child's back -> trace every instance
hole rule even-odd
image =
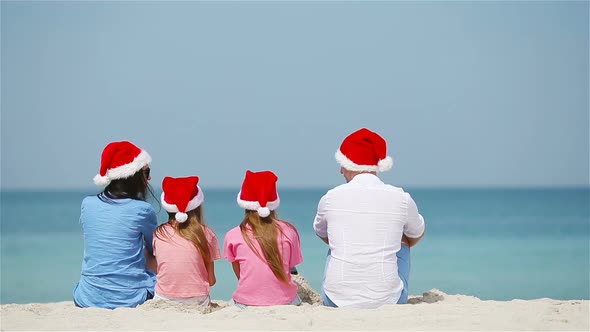
[[[233,295],[233,299],[239,303],[258,306],[267,305],[279,305],[291,303],[297,295],[297,285],[291,280],[290,273],[291,268],[302,262],[299,236],[293,226],[277,219],[279,231],[277,235],[278,248],[280,253],[284,274],[288,277],[288,282],[281,281],[275,275],[266,261],[262,260],[247,244],[242,234],[239,226],[232,229],[226,234],[224,242],[224,255],[228,261],[238,263],[240,267],[240,275],[237,288]],[[251,242],[258,254],[263,252],[257,240]],[[250,239],[254,239],[254,234],[249,230]]]
[[[214,260],[221,258],[217,238],[211,229],[204,224],[203,215],[201,205],[205,196],[198,186],[198,176],[177,178],[165,177],[162,185],[163,189],[161,201],[163,207],[168,212],[169,218],[168,222],[159,226],[154,233],[153,248],[158,266],[157,271],[157,280],[155,288],[155,299],[166,299],[189,304],[196,304],[209,305],[210,286],[215,285]]]
[[[154,253],[158,263],[157,280],[155,288],[156,293],[161,297],[172,298],[184,298],[208,296],[210,292],[209,277],[205,262],[202,255],[195,247],[194,243],[180,235],[171,223],[162,226],[163,237],[154,236]],[[203,225],[202,227],[206,237],[209,248],[211,262],[220,258],[220,253],[217,238],[210,228]]]
[[[238,280],[238,286],[233,295],[233,300],[238,307],[250,305],[258,306],[294,304],[299,305],[301,301],[297,294],[297,285],[292,281],[290,273],[291,269],[302,262],[302,257],[299,237],[295,228],[287,222],[278,219],[275,211],[281,203],[276,190],[277,177],[272,171],[253,172],[247,171],[241,190],[237,198],[238,205],[245,210],[245,216],[240,226],[233,228],[225,235],[224,244],[224,257],[230,262]]]

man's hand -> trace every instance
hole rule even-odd
[[[423,234],[417,238],[412,238],[408,237],[404,234],[402,237],[401,243],[406,245],[411,248],[411,247],[415,245],[421,240],[424,235],[424,231]]]

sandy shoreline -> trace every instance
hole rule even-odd
[[[223,301],[213,301],[216,307],[205,309],[194,306],[185,306],[162,301],[149,301],[136,308],[121,308],[113,310],[94,308],[79,309],[70,302],[18,304],[1,305],[0,324],[2,331],[28,330],[56,330],[65,331],[78,330],[155,330],[159,331],[182,330],[204,331],[219,330],[257,331],[262,330],[331,331],[354,330],[549,330],[589,331],[590,327],[590,309],[588,300],[571,300],[567,301],[547,299],[500,301],[483,301],[475,297],[462,295],[449,295],[435,289],[420,296],[411,297],[411,305],[386,305],[376,309],[327,308],[319,305],[317,294],[303,282],[300,292],[306,302],[299,306],[251,307],[241,310]]]

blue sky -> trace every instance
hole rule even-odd
[[[357,128],[367,127],[384,135],[395,163],[392,171],[382,174],[384,181],[407,187],[430,186],[589,186],[589,5],[588,1],[458,2],[140,2],[19,2],[1,1],[1,188],[6,189],[89,188],[98,170],[101,150],[109,141],[129,139],[153,155],[152,174],[155,188],[164,176],[200,175],[202,186],[239,188],[246,169],[276,171],[281,187],[329,187],[343,182],[333,156],[342,139]]]

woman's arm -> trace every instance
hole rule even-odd
[[[238,280],[240,279],[240,267],[239,262],[232,262],[232,266],[235,274]]]
[[[213,261],[205,263],[205,264],[208,274],[209,285],[211,286],[215,285],[216,281],[215,273],[214,268],[214,261]]]
[[[155,256],[150,253],[149,252],[147,249],[144,249],[144,255],[146,259],[146,268],[154,272],[155,273],[157,273],[157,261]]]
[[[146,268],[157,274],[157,262],[153,250],[153,234],[157,226],[157,217],[151,205],[145,212],[145,219],[142,224],[141,231],[144,241],[144,255],[146,259]]]
[[[157,221],[157,217],[151,205],[147,210],[143,211],[144,215],[143,216],[144,220],[142,221],[140,230],[142,234],[144,239],[144,243],[145,247],[150,254],[153,254],[153,250],[152,245],[154,232],[158,225]]]

